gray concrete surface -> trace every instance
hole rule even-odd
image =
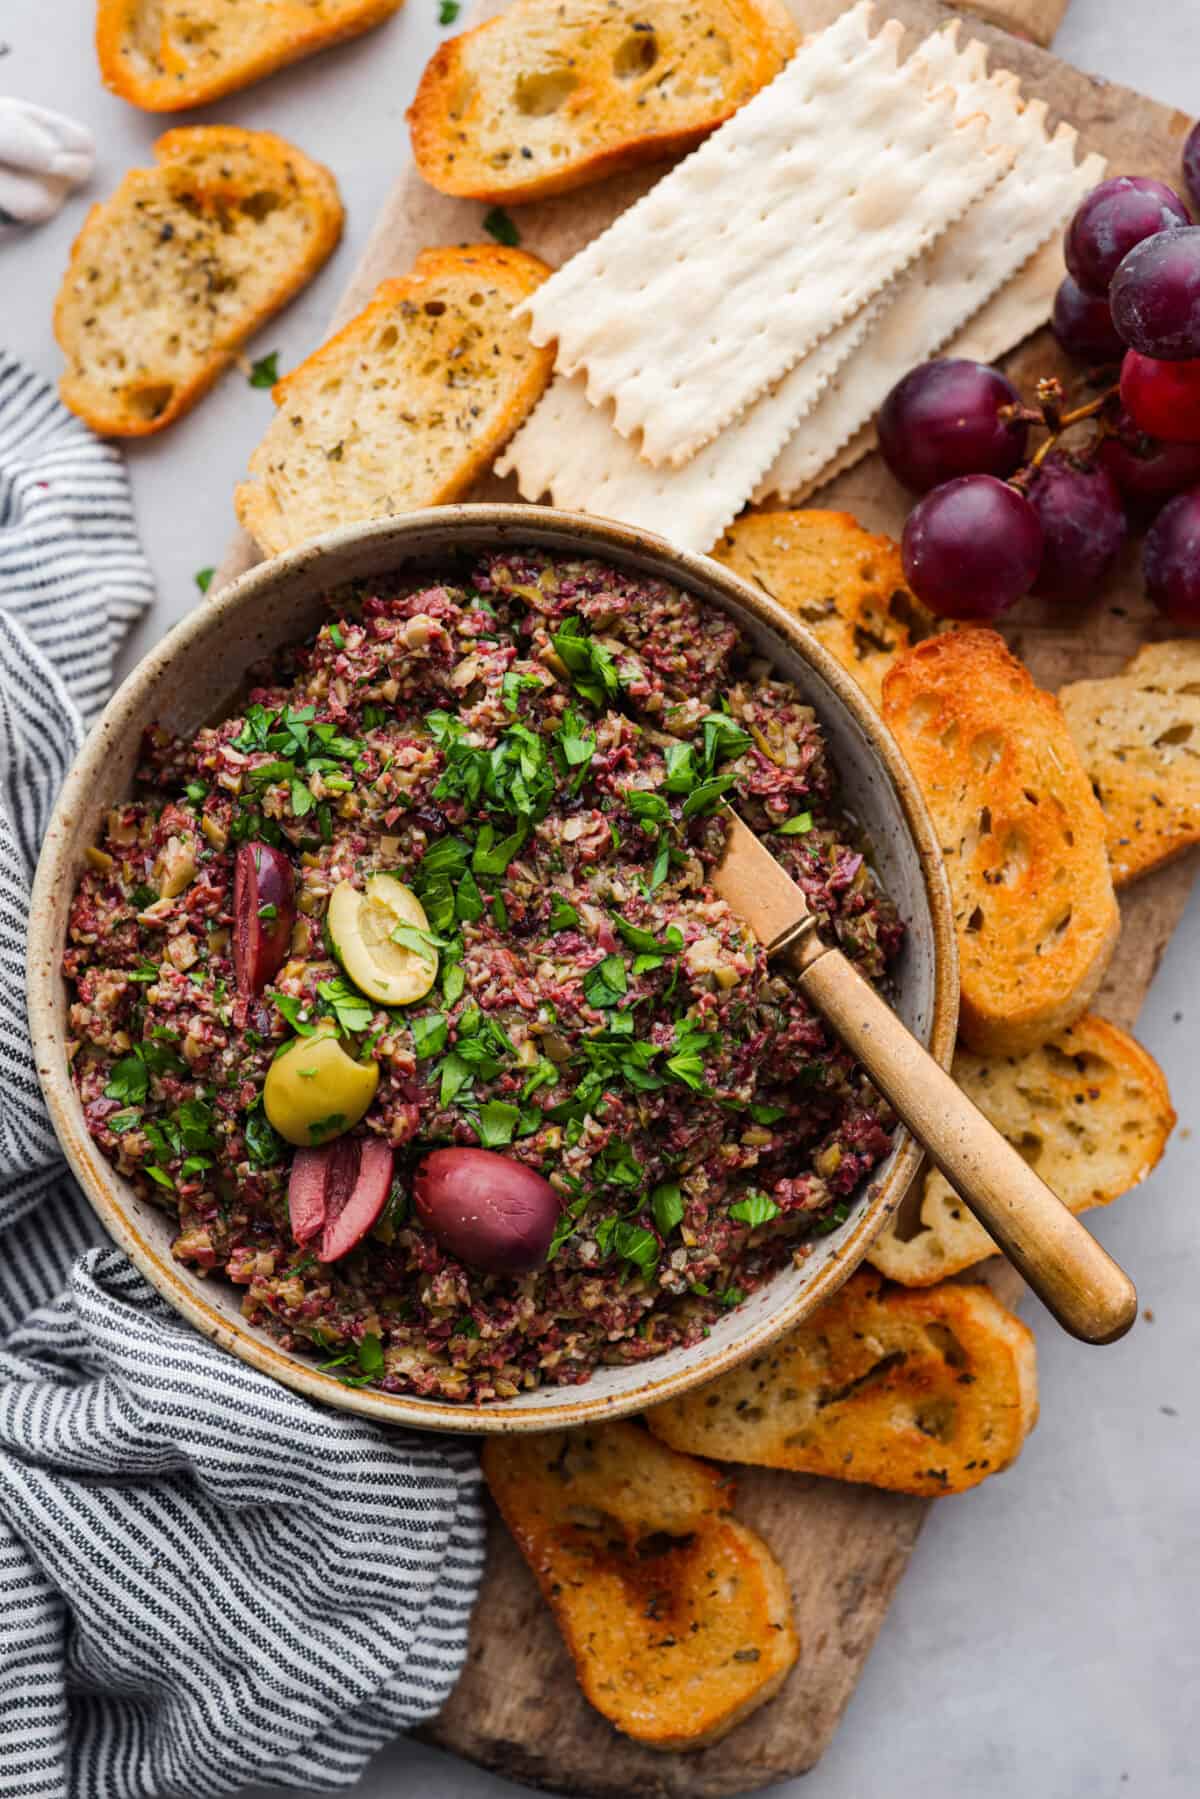
[[[1097,1233],[1135,1274],[1148,1315],[1129,1339],[1111,1350],[1086,1351],[1039,1318],[1042,1420],[1017,1467],[971,1496],[936,1507],[832,1750],[810,1778],[774,1790],[796,1799],[1193,1799],[1200,1787],[1200,1450],[1198,1444],[1200,1146],[1191,1132],[1200,1110],[1200,900],[1177,934],[1144,1013],[1140,1035],[1167,1068],[1182,1123],[1163,1166],[1140,1192],[1093,1221]],[[285,370],[317,342],[387,188],[409,153],[403,113],[422,65],[440,36],[436,0],[415,0],[382,30],[198,115],[278,129],[334,168],[348,207],[348,233],[335,259],[283,317],[266,328],[251,353],[278,349]],[[218,560],[232,524],[230,492],[271,413],[270,397],[234,375],[164,437],[130,451],[141,530],[159,582],[159,604],[130,649],[134,656],[195,602],[194,571]],[[90,41],[94,0],[2,0],[0,88],[73,113],[93,126],[102,149],[93,193],[104,193],[147,149],[165,122],[136,113],[100,88]],[[1139,87],[1192,113],[1200,110],[1197,0],[1074,0],[1057,47],[1080,66]],[[49,323],[52,298],[86,202],[78,199],[56,223],[0,249],[0,341],[50,376],[59,368]],[[446,1757],[401,1741],[382,1753],[356,1790],[361,1799],[417,1792],[425,1799],[499,1799],[518,1790]]]

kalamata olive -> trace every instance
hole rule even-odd
[[[543,1264],[560,1212],[560,1199],[548,1181],[521,1163],[492,1151],[472,1148],[453,1148],[434,1151],[417,1168],[413,1189],[414,1207],[421,1222],[452,1255],[471,1267],[498,1274],[527,1272]]]
[[[301,1246],[319,1238],[318,1259],[324,1263],[334,1262],[354,1248],[376,1224],[387,1202],[393,1175],[393,1152],[390,1145],[376,1138],[360,1139],[344,1137],[320,1150],[300,1150],[294,1159],[288,1189],[289,1213],[293,1237]]]
[[[293,870],[284,852],[260,841],[241,844],[235,862],[233,913],[233,959],[238,992],[248,998],[256,996],[273,977],[288,954],[295,917]]]
[[[278,1053],[268,1069],[263,1091],[263,1104],[269,1122],[288,1142],[303,1148],[318,1146],[351,1130],[369,1109],[378,1085],[379,1067],[375,1061],[359,1062],[342,1048],[335,1028],[326,1024],[310,1035],[298,1037]]]

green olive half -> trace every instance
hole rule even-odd
[[[385,1006],[407,1005],[426,997],[437,978],[438,956],[432,944],[419,941],[429,933],[428,919],[419,899],[408,887],[391,875],[377,874],[369,878],[363,891],[342,880],[332,892],[328,914],[328,930],[332,947],[348,976],[367,996]]]
[[[263,1093],[264,1112],[275,1130],[294,1146],[312,1147],[325,1143],[353,1127],[368,1110],[377,1089],[379,1074],[376,1062],[357,1063],[340,1045],[335,1027],[328,1025],[319,1027],[311,1036],[298,1038],[278,1054],[268,1070]]]

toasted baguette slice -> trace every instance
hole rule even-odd
[[[635,1423],[615,1422],[565,1432],[488,1438],[482,1456],[489,1489],[559,1624],[586,1698],[620,1730],[657,1750],[695,1749],[717,1740],[776,1693],[798,1653],[786,1577],[763,1540],[729,1514],[734,1488],[717,1470],[666,1448]]]
[[[777,74],[798,43],[798,33],[782,0],[658,0],[648,9],[630,0],[517,0],[499,16],[441,45],[427,66],[408,114],[414,155],[423,177],[443,193],[494,201],[524,201],[556,194],[632,167],[690,149]]]
[[[1176,1119],[1165,1077],[1153,1058],[1122,1029],[1090,1013],[1037,1049],[1015,1058],[981,1058],[959,1048],[952,1067],[956,1082],[1074,1213],[1106,1205],[1139,1184],[1158,1163]],[[869,1261],[888,1277],[909,1286],[928,1286],[998,1252],[997,1247],[937,1169],[928,1171],[921,1186],[917,1228],[907,1222],[908,1205],[867,1254]]]
[[[1060,690],[1059,701],[1106,820],[1108,849],[1115,884],[1120,887],[1162,865],[1200,841],[1200,641],[1185,639],[1144,645],[1118,677],[1072,683]]]
[[[363,33],[397,11],[401,0],[238,0],[98,0],[96,43],[102,79],[111,91],[147,111],[168,111],[202,105],[243,87],[325,47]]]
[[[737,1369],[646,1414],[651,1431],[672,1447],[725,1460],[806,1472],[913,1494],[934,1495],[965,1491],[1013,1462],[1037,1418],[1036,1355],[1033,1334],[984,1287],[949,1283],[920,1294],[889,1286],[873,1271],[861,1268],[807,1323]]]
[[[487,245],[426,250],[408,276],[381,284],[367,308],[274,387],[277,415],[249,462],[250,479],[235,491],[237,515],[264,551],[272,554],[308,541],[334,526],[446,503],[459,497],[487,467],[539,398],[552,372],[553,347],[535,350],[511,309],[549,273],[546,265],[524,251]]]
[[[871,534],[849,513],[815,510],[746,513],[731,526],[710,554],[752,584],[758,586],[809,629],[857,681],[874,705],[880,707],[883,677],[899,655],[909,648],[914,634],[925,635],[932,627],[932,621],[906,586],[897,543],[885,536]]]
[[[55,308],[54,331],[68,363],[59,388],[65,404],[103,435],[140,436],[160,431],[190,408],[210,388],[253,332],[295,294],[325,262],[342,234],[343,210],[332,175],[275,134],[222,126],[173,129],[154,145],[157,168],[130,170],[110,199],[93,206],[75,243]]]
[[[946,858],[959,945],[961,988],[960,1033],[969,1048],[986,1055],[1017,1054],[1038,1046],[1082,1015],[1098,987],[1116,943],[1120,920],[1106,854],[1104,821],[1055,698],[1037,688],[1028,672],[994,631],[972,627],[937,636],[908,651],[884,678],[883,713],[923,790]]]

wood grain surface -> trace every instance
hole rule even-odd
[[[1051,44],[1068,8],[1069,0],[957,0],[957,10],[974,15],[986,22],[1044,46]]]
[[[488,1570],[472,1626],[468,1665],[447,1707],[423,1736],[513,1779],[560,1793],[610,1799],[663,1795],[721,1799],[809,1770],[828,1744],[866,1659],[931,1502],[793,1475],[746,1469],[740,1476],[737,1511],[769,1540],[790,1576],[802,1649],[799,1662],[778,1696],[725,1740],[695,1755],[663,1756],[620,1737],[582,1700],[558,1633],[519,1554],[494,1517],[490,1524]],[[1105,153],[1114,172],[1150,173],[1175,182],[1189,118],[1137,94],[1083,75],[1036,46],[971,18],[965,28],[989,44],[994,62],[1017,70],[1027,89],[1079,128],[1083,147]],[[1135,545],[1095,604],[1068,616],[1029,600],[1005,620],[1005,634],[1045,687],[1117,670],[1145,636],[1164,635],[1142,594]],[[379,280],[404,272],[424,245],[481,239],[483,207],[438,196],[410,172],[392,191],[334,324],[361,310]],[[1125,1027],[1131,1027],[1189,893],[1196,863],[1190,856],[1136,885],[1122,896],[1123,935],[1096,1009]],[[515,211],[524,245],[558,265],[650,186],[655,173],[641,173]],[[813,502],[851,510],[870,528],[899,534],[907,502],[876,456],[870,456],[822,491]],[[1047,33],[1065,8],[1056,0],[980,0],[979,8],[1030,34]],[[1045,331],[1007,360],[1017,381],[1064,366]],[[952,14],[935,0],[892,0],[884,6],[919,34]],[[818,28],[844,9],[840,0],[791,0],[803,26]],[[241,534],[230,547],[213,588],[257,560],[253,544]],[[1005,1264],[984,1264],[989,1285],[1011,1302],[1021,1285]],[[517,497],[512,486],[491,481],[473,497]]]

